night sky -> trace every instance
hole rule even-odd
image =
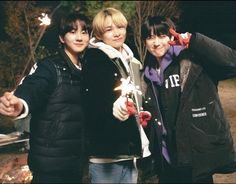
[[[184,31],[194,32],[195,31],[200,32],[204,34],[220,41],[236,49],[236,1],[178,1],[182,10],[182,13],[179,24],[181,29],[179,30]],[[4,28],[4,18],[3,14],[2,5],[5,1],[0,1],[0,40],[5,39],[4,31],[3,26]],[[50,2],[49,0],[44,2]]]
[[[183,30],[191,32],[194,31],[199,32],[218,40],[236,49],[236,1],[182,1],[180,3],[183,11],[180,24]]]

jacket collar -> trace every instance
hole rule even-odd
[[[133,53],[129,47],[124,43],[123,43],[122,47],[124,52],[126,52],[126,56],[125,58],[123,54],[117,50],[109,45],[108,45],[103,42],[98,40],[94,37],[90,39],[88,48],[97,48],[101,50],[109,56],[109,58],[113,59],[116,58],[120,58],[124,65],[127,71],[129,71],[128,61],[129,61],[133,60],[134,56]]]
[[[66,62],[65,61],[66,64],[74,75],[78,75],[79,76],[81,71],[74,65],[68,56],[65,52],[63,48],[60,48],[59,51],[60,55],[63,57]]]

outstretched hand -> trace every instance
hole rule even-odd
[[[182,45],[186,48],[190,47],[189,46],[189,42],[191,37],[191,33],[188,32],[184,33],[177,33],[174,29],[170,28],[169,31],[177,40],[167,42],[171,45]]]
[[[4,115],[12,117],[16,117],[22,112],[23,108],[23,104],[20,100],[19,98],[18,98],[10,92],[5,92],[3,96],[1,97],[0,98],[0,112],[3,116]]]

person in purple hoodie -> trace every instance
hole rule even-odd
[[[232,78],[236,76],[236,51],[226,46],[219,42],[199,33],[187,33],[181,34],[176,32],[174,23],[168,18],[161,16],[156,16],[152,17],[148,17],[142,26],[142,38],[148,50],[144,65],[144,71],[142,89],[145,91],[143,109],[151,112],[152,116],[145,130],[150,142],[149,146],[152,154],[151,164],[147,168],[153,168],[153,171],[158,175],[159,183],[213,183],[213,174],[218,173],[229,173],[235,171],[236,158],[229,124],[226,119],[222,108],[217,90],[218,82],[222,80]]]

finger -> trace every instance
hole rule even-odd
[[[133,102],[129,101],[126,102],[126,107],[130,115],[135,115],[136,113],[136,109]]]
[[[9,107],[3,106],[1,103],[0,105],[0,113],[4,115],[8,115],[8,114],[13,112],[14,110],[14,108],[13,107]]]
[[[15,114],[14,108],[9,107],[9,108],[0,107],[0,114],[7,116],[14,117],[16,117],[16,112]]]
[[[171,45],[177,45],[177,41],[169,41],[167,42]]]
[[[19,101],[19,100],[15,95],[14,96],[12,92],[5,92],[3,96],[2,96],[0,101],[7,106],[14,105],[20,102]]]
[[[126,121],[129,117],[129,115],[121,115],[120,118],[121,121]]]
[[[175,38],[178,38],[179,37],[179,33],[178,33],[172,28],[170,28],[169,31]]]
[[[114,111],[113,114],[115,117],[121,121],[124,121],[128,119],[129,115],[130,114],[124,114],[119,111]]]
[[[129,106],[128,111],[130,115],[135,115],[136,114],[136,110],[135,107],[130,107]]]
[[[0,98],[0,103],[3,104],[1,105],[6,107],[10,106],[10,102],[9,101],[6,97],[7,96],[3,96],[1,97]]]
[[[127,109],[125,105],[124,107],[118,106],[113,106],[113,112],[117,115],[121,116],[125,116],[125,115],[129,114]]]
[[[13,92],[5,92],[3,96],[8,99],[8,100],[12,98],[13,94]]]
[[[18,105],[20,102],[19,98],[15,97],[17,96],[12,96],[10,100],[9,101],[10,104],[13,105]]]

